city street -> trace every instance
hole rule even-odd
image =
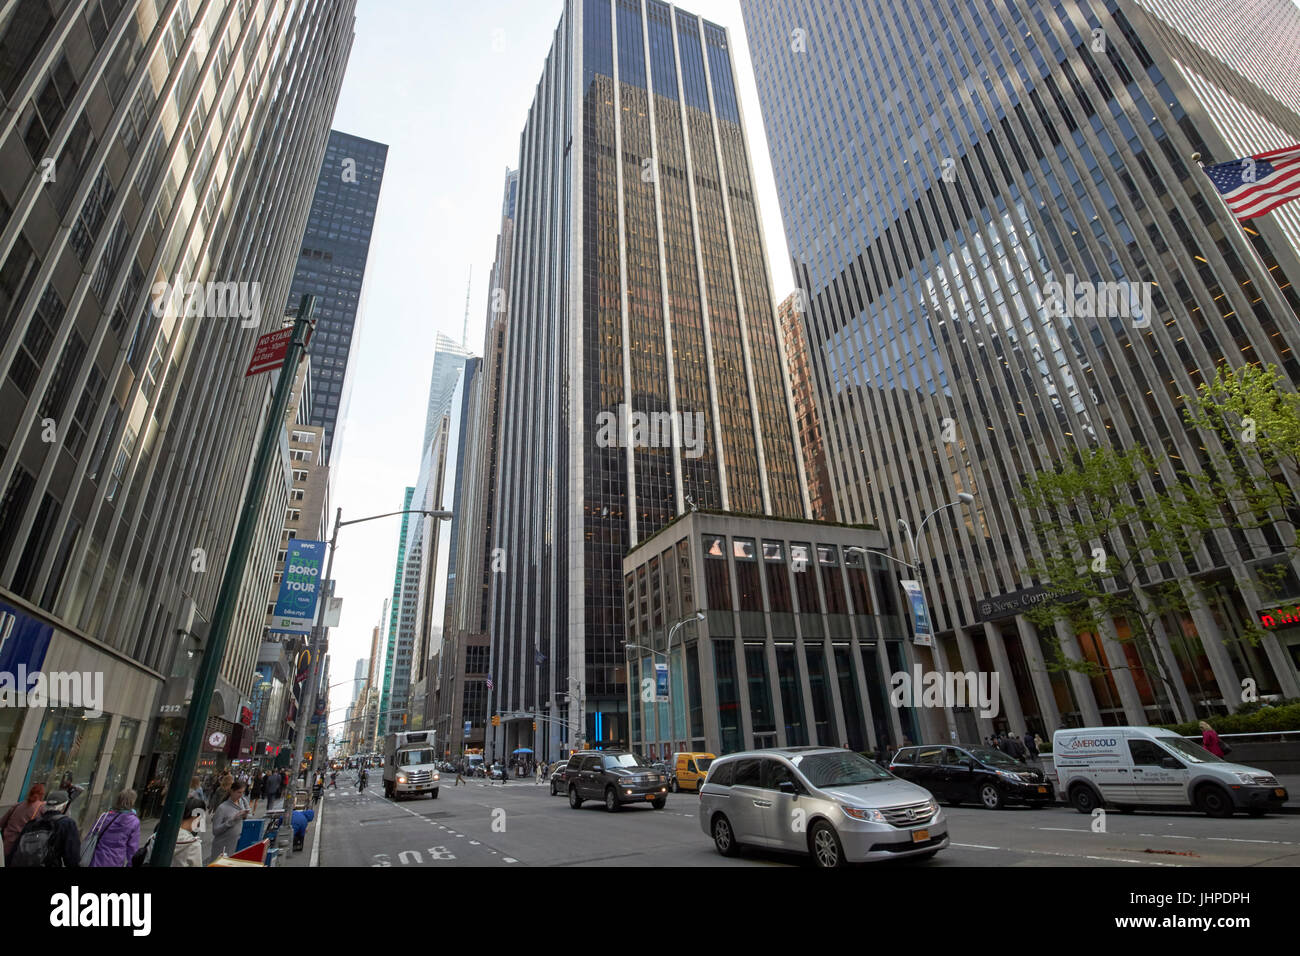
[[[370,787],[359,795],[354,788],[328,792],[319,864],[323,866],[696,866],[807,865],[802,858],[751,848],[734,860],[721,857],[697,824],[697,798],[691,794],[671,794],[664,811],[632,806],[612,815],[594,803],[573,811],[562,796],[551,797],[548,786],[513,780],[504,786],[475,780],[466,786],[441,788],[439,797],[396,802],[385,799],[373,773]],[[1289,815],[1219,820],[1196,814],[1162,813],[1108,814],[1107,833],[1091,833],[1091,820],[1068,808],[987,810],[945,807],[953,845],[932,860],[882,864],[915,868],[945,866],[1300,866],[1300,817]]]

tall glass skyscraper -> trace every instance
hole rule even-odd
[[[69,669],[104,673],[102,715],[78,707],[6,708],[0,713],[0,800],[14,802],[27,781],[57,783],[66,773],[87,791],[78,812],[85,813],[133,782],[144,739],[158,722],[157,692],[167,676],[182,675],[214,605],[269,399],[272,376],[244,376],[258,334],[278,328],[352,39],[353,0],[306,0],[289,5],[271,0],[19,0],[0,9],[0,392],[0,627],[30,627],[45,636],[23,663],[37,670],[43,655]],[[222,678],[245,679],[255,664],[283,502],[266,551],[253,560],[266,576],[235,622]],[[238,699],[213,712],[238,721]],[[183,309],[172,308],[177,287],[189,298]]]
[[[1093,445],[1144,446],[1161,458],[1162,482],[1222,449],[1215,437],[1185,427],[1181,399],[1213,375],[1217,363],[1274,362],[1298,383],[1300,222],[1293,205],[1241,229],[1190,157],[1222,161],[1300,142],[1300,86],[1290,65],[1300,60],[1300,11],[1287,0],[1181,2],[1177,0],[1012,0],[975,4],[919,0],[789,2],[754,0],[743,8],[794,271],[810,307],[804,316],[838,516],[892,530],[900,517],[913,523],[962,492],[978,493],[974,512],[944,514],[929,525],[921,552],[943,660],[953,669],[1001,672],[1002,726],[1045,733],[1066,724],[1147,723],[1237,709],[1245,676],[1265,692],[1294,696],[1300,688],[1300,631],[1270,633],[1257,645],[1240,637],[1252,612],[1237,593],[1250,579],[1249,565],[1280,553],[1278,537],[1219,534],[1191,567],[1148,569],[1150,583],[1196,574],[1210,593],[1187,614],[1166,614],[1153,645],[1125,642],[1123,620],[1097,634],[1041,633],[1021,612],[1043,589],[1025,570],[1037,547],[1029,516],[1014,505],[1022,479]],[[1126,300],[1128,316],[1053,317],[1044,295],[1049,283],[1128,283],[1151,307]],[[1098,665],[1098,676],[1046,668],[1043,650],[1054,639],[1075,659]]]
[[[341,444],[340,423],[346,416],[351,384],[349,359],[359,333],[360,310],[364,299],[364,277],[386,163],[388,146],[332,129],[328,140],[288,302],[289,311],[295,311],[303,293],[317,295],[316,322],[312,343],[313,369],[310,424],[325,427],[322,450],[326,464],[336,464],[333,450]]]
[[[784,363],[726,30],[658,0],[567,0],[521,139],[514,247],[505,298],[509,319],[502,389],[500,468],[493,541],[504,563],[492,579],[492,711],[567,710],[568,731],[553,723],[551,731],[572,741],[628,741],[621,559],[640,540],[693,507],[803,518],[807,502]],[[509,726],[499,731],[498,752],[515,739]]]

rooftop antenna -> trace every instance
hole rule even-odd
[[[467,287],[462,337],[462,347],[467,349],[467,333],[470,309],[470,294],[472,279],[472,263],[469,272],[469,277],[467,281]]]

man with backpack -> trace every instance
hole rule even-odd
[[[10,865],[17,867],[76,867],[80,865],[81,843],[76,823],[67,813],[70,797],[66,790],[56,790],[48,796],[41,814],[27,823],[20,834]]]

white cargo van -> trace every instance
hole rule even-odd
[[[1053,759],[1059,782],[1058,792],[1083,814],[1106,804],[1124,812],[1139,807],[1193,807],[1215,817],[1228,817],[1238,810],[1257,815],[1282,806],[1288,794],[1273,774],[1227,761],[1169,730],[1151,727],[1122,726],[1057,730],[1053,736]]]

